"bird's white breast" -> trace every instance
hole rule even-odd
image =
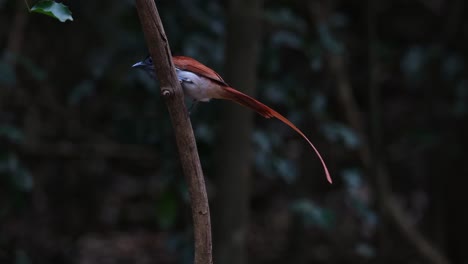
[[[219,85],[209,79],[189,71],[179,70],[181,69],[176,69],[177,74],[185,93],[189,96],[198,101],[208,102],[212,98],[216,98],[218,93],[220,89]]]

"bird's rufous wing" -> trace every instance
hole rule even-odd
[[[198,75],[212,80],[220,84],[225,86],[229,86],[222,78],[220,75],[210,68],[204,65],[198,61],[192,58],[184,56],[174,56],[173,59],[174,64],[178,69],[192,72]]]

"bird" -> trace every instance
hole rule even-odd
[[[313,144],[306,135],[289,120],[278,112],[250,96],[239,91],[233,88],[225,82],[221,76],[216,72],[195,59],[185,56],[173,56],[172,58],[176,71],[177,76],[185,94],[192,98],[196,102],[207,102],[213,99],[220,99],[229,100],[253,110],[265,118],[275,118],[280,120],[298,133],[310,146],[318,157],[322,165],[327,180],[331,185],[332,179],[325,162],[317,148]],[[144,60],[137,62],[131,67],[141,69],[148,73],[153,79],[157,79],[156,76],[153,61],[151,56],[147,56]]]

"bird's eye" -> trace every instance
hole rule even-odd
[[[147,63],[153,64],[152,58],[150,56],[147,61],[149,62]]]

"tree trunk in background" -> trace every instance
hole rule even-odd
[[[214,210],[213,218],[214,226],[214,262],[220,264],[240,264],[247,263],[247,238],[249,218],[250,183],[252,162],[253,158],[251,139],[254,113],[226,101],[223,111],[218,142],[218,148],[215,159],[217,164],[215,169],[216,195],[213,206]],[[225,79],[232,86],[250,95],[255,95],[256,79],[256,68],[258,59],[260,35],[261,0],[230,0],[227,12],[226,37],[226,56]]]

